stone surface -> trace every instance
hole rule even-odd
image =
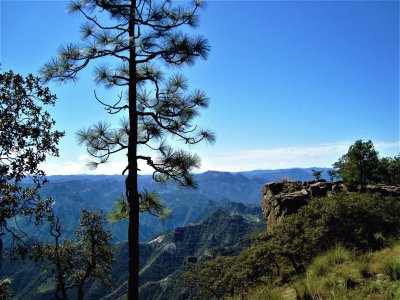
[[[264,185],[262,204],[263,212],[267,222],[267,228],[268,230],[281,221],[285,215],[295,213],[301,206],[305,205],[310,196],[309,192],[305,189],[304,189],[300,181],[285,181],[281,182],[268,183]]]

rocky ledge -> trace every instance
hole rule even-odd
[[[279,223],[284,217],[284,216],[295,213],[301,206],[305,205],[310,198],[327,196],[334,193],[347,190],[347,188],[341,181],[329,182],[322,180],[315,180],[302,182],[298,181],[285,180],[278,182],[272,182],[264,185],[262,196],[262,210],[267,222],[267,229],[271,230],[275,224]],[[400,187],[382,185],[378,184],[379,185],[368,185],[366,188],[366,192],[378,192],[385,196],[391,196],[400,197]]]

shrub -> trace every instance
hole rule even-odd
[[[400,280],[400,257],[395,257],[385,263],[383,267],[383,271],[390,279],[398,281]]]

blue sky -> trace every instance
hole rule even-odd
[[[197,62],[194,66],[180,70],[187,76],[191,87],[205,90],[211,100],[210,108],[202,112],[197,122],[200,126],[210,128],[217,133],[216,145],[199,145],[188,150],[199,153],[203,160],[202,170],[241,171],[245,170],[319,166],[328,167],[347,151],[348,146],[358,139],[371,139],[382,156],[394,156],[400,152],[399,130],[399,1],[209,1],[206,9],[201,12],[199,28],[195,31],[206,36],[212,48],[208,60]],[[65,13],[67,1],[14,1],[1,0],[1,47],[0,60],[4,71],[10,69],[23,74],[34,73],[55,54],[59,45],[79,41],[79,26],[83,18]],[[84,148],[76,144],[74,134],[77,130],[109,117],[95,101],[93,95],[94,88],[104,98],[115,97],[116,91],[104,91],[93,83],[92,74],[93,66],[82,73],[78,82],[61,85],[50,83],[50,88],[58,97],[58,102],[51,111],[59,129],[66,130],[66,136],[60,144],[61,158],[49,160],[43,167],[51,174],[88,173],[84,166],[87,156]],[[124,167],[124,156],[116,157],[106,166],[99,168],[96,173],[119,173]]]

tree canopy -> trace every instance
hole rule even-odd
[[[58,156],[58,141],[65,134],[54,129],[55,121],[51,118],[49,113],[45,110],[45,106],[54,105],[56,98],[47,88],[41,86],[39,78],[31,75],[24,77],[11,71],[0,73],[0,212],[0,237],[7,233],[11,234],[17,246],[21,246],[26,235],[22,227],[18,226],[19,221],[28,219],[37,224],[46,216],[51,216],[51,199],[44,199],[39,195],[38,190],[46,181],[44,171],[40,169],[40,164],[45,161],[47,156]]]
[[[363,142],[362,140],[357,140],[354,144],[350,146],[347,153],[341,157],[338,161],[333,164],[334,167],[338,169],[338,173],[345,183],[352,187],[360,185],[362,190],[366,185],[367,183],[374,182],[378,179],[377,171],[379,163],[378,153],[375,149],[372,141]]]
[[[77,299],[83,299],[84,295],[84,288],[92,281],[99,281],[106,286],[111,286],[111,278],[110,271],[113,261],[113,252],[111,244],[111,235],[108,229],[105,229],[106,222],[105,217],[101,213],[88,211],[83,209],[81,214],[80,223],[75,232],[76,240],[73,241],[60,238],[62,234],[60,219],[55,219],[52,223],[50,229],[50,234],[54,239],[54,244],[47,243],[35,245],[31,254],[31,258],[42,263],[43,268],[51,270],[54,274],[56,285],[54,299],[68,300],[70,290],[76,290]]]
[[[379,181],[386,184],[393,185],[400,185],[400,155],[398,155],[394,157],[384,157],[380,159],[378,167],[378,173]]]
[[[336,162],[332,166],[338,169],[332,171],[335,173],[330,174],[331,178],[337,177],[341,177],[346,184],[351,188],[355,188],[359,185],[362,190],[369,183],[380,183],[392,185],[400,185],[400,155],[393,157],[394,158],[388,157],[379,158],[379,155],[371,141],[364,142],[361,140],[357,140],[354,144],[349,147],[348,152],[344,155]]]

